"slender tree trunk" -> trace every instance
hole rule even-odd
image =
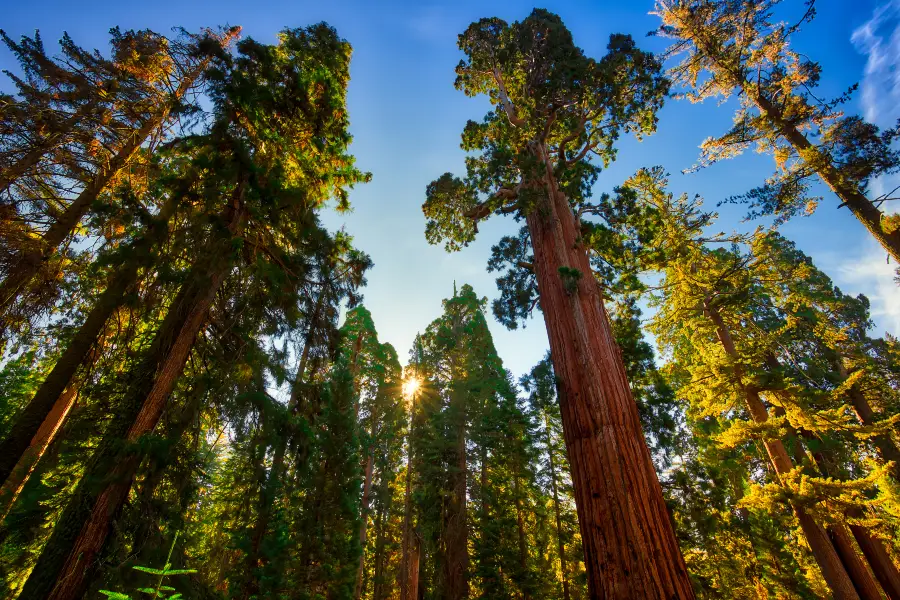
[[[850,524],[850,529],[886,595],[891,600],[900,600],[900,574],[889,553],[880,539],[871,535],[864,526]]]
[[[416,584],[413,583],[413,560],[414,544],[412,526],[411,486],[412,478],[412,433],[414,421],[413,414],[414,404],[411,404],[410,410],[409,427],[407,447],[407,461],[404,502],[404,514],[401,555],[401,562],[399,576],[400,600],[413,600],[417,586],[417,573],[416,576]]]
[[[386,543],[385,536],[385,514],[386,510],[382,501],[380,509],[376,512],[375,528],[376,532],[375,553],[373,584],[373,600],[385,600],[385,547]],[[384,480],[384,472],[379,475],[382,480],[379,496],[383,499],[390,492],[386,488]]]
[[[21,455],[0,489],[0,521],[5,519],[28,480],[35,467],[53,440],[71,408],[77,395],[75,387],[69,387],[58,398],[31,441],[30,445]]]
[[[0,316],[3,320],[0,324],[0,334],[5,333],[5,318],[10,308],[40,271],[43,265],[55,256],[59,247],[75,230],[91,206],[123,168],[127,166],[147,139],[164,124],[172,108],[191,88],[209,64],[208,59],[201,62],[186,74],[173,95],[173,101],[166,103],[137,130],[128,135],[119,149],[98,171],[78,196],[63,212],[44,234],[37,249],[25,253],[0,285]],[[233,37],[230,33],[223,43],[227,42]]]
[[[563,600],[570,600],[567,562],[562,532],[561,512],[559,499],[557,478],[553,447],[552,442],[549,415],[545,414],[545,435],[548,452],[551,486],[554,508],[556,531],[558,553],[560,561],[560,565],[563,591]]]
[[[900,482],[900,451],[889,435],[881,434],[871,438],[882,462],[894,462],[894,467],[890,470],[895,481]],[[855,382],[848,390],[847,395],[860,422],[864,425],[874,425],[878,420],[877,416],[860,388]],[[836,362],[841,379],[846,380],[850,375],[839,356]]]
[[[361,520],[359,536],[361,549],[357,573],[355,591],[355,596],[356,600],[360,600],[363,589],[363,577],[365,562],[365,550],[370,493],[372,482],[374,462],[374,457],[370,449],[365,468],[365,474],[362,498],[361,503]]]
[[[88,102],[81,106],[64,121],[60,129],[49,135],[39,144],[13,164],[6,168],[0,175],[0,195],[4,192],[17,180],[39,163],[42,158],[56,147],[62,139],[66,137],[82,119],[96,108],[95,102]]]
[[[878,585],[857,551],[849,530],[843,523],[833,523],[827,526],[827,533],[861,600],[882,600],[882,596]],[[835,477],[832,467],[833,461],[822,452],[812,452],[813,460],[822,475],[829,477]],[[808,441],[814,439],[814,434],[802,429],[799,433],[788,423],[787,428],[787,433],[796,439],[801,437]],[[794,444],[794,460],[796,464],[802,464],[806,456],[800,444]],[[786,415],[783,408],[776,406],[773,411],[778,418]],[[777,358],[771,357],[771,361],[774,365],[779,366]]]
[[[729,78],[734,87],[743,91],[759,110],[763,117],[768,119],[801,157],[807,166],[813,166],[824,183],[831,189],[884,248],[895,261],[900,265],[900,229],[889,231],[884,228],[883,213],[862,192],[856,183],[847,179],[828,157],[822,154],[795,125],[788,120],[783,112],[757,90],[755,85],[730,66],[723,64],[719,57],[719,53],[705,41],[703,32],[689,26],[691,37],[700,52],[713,61],[719,74]]]
[[[793,508],[812,552],[836,600],[858,600],[859,596],[831,541],[820,524],[801,507],[794,505]],[[703,305],[704,312],[716,328],[718,338],[727,355],[736,363],[734,370],[738,385],[744,395],[747,408],[752,419],[758,423],[765,423],[768,419],[768,413],[756,390],[743,384],[741,370],[737,363],[740,358],[727,326],[715,306],[707,298]],[[779,477],[788,474],[793,468],[792,462],[781,440],[773,438],[762,440],[775,471]]]
[[[805,156],[804,161],[807,165],[812,164],[818,165],[817,174],[848,208],[897,263],[900,264],[900,229],[886,230],[883,218],[884,214],[862,192],[857,184],[847,179],[837,167],[829,160],[808,140],[806,136],[785,118],[781,111],[774,106],[768,99],[760,94],[751,96],[764,116],[768,117],[798,153]],[[815,154],[815,158],[810,157],[811,152]]]
[[[534,254],[534,267],[556,375],[559,380],[559,401],[583,542],[589,590],[593,598],[687,599],[695,597],[640,424],[639,416],[596,281],[567,197],[558,190],[545,149],[536,157],[549,167],[543,186],[548,195],[537,201],[527,218]]]
[[[862,598],[881,598],[881,594],[875,582],[876,579],[890,600],[900,600],[900,573],[881,541],[872,535],[866,527],[851,524],[849,533],[842,524],[840,532],[832,532],[833,526],[829,531],[836,548]],[[834,477],[834,459],[827,451],[813,452],[814,460],[822,474],[828,477]],[[850,539],[850,531],[858,543],[875,577],[875,581],[860,560]],[[852,511],[847,514],[849,518],[862,516],[860,511]],[[813,438],[813,433],[802,431],[803,436],[806,440]],[[859,566],[847,562],[858,562]],[[865,592],[860,588],[865,588]]]
[[[183,192],[170,197],[155,220],[134,244],[132,257],[113,274],[106,289],[97,300],[84,322],[26,407],[17,417],[8,435],[0,444],[0,480],[8,481],[15,465],[23,459],[38,432],[71,384],[77,371],[84,363],[102,336],[108,320],[123,304],[127,294],[137,281],[140,268],[148,266],[154,257],[152,251],[167,235],[169,222],[184,196]],[[60,419],[65,419],[67,411],[60,414]]]
[[[523,600],[530,600],[529,580],[529,571],[527,562],[528,554],[524,525],[524,520],[521,499],[520,484],[518,475],[516,473],[514,480],[515,506],[516,510],[519,557],[521,573],[520,587]]]
[[[837,552],[840,559],[852,581],[860,598],[864,600],[882,600],[882,595],[878,585],[857,552],[851,533],[843,523],[837,523],[828,526],[828,534]]]
[[[169,396],[183,370],[196,338],[205,323],[208,310],[231,266],[231,242],[243,219],[243,196],[247,182],[245,178],[236,188],[224,220],[228,229],[204,253],[211,263],[194,266],[168,312],[147,353],[140,363],[129,375],[127,390],[115,417],[89,462],[73,497],[65,508],[20,595],[20,600],[75,600],[81,596],[109,534],[111,523],[123,506],[142,457],[134,448],[143,436],[152,433],[164,409]],[[123,440],[131,447],[124,452],[120,449]]]
[[[453,415],[455,440],[453,447],[449,477],[450,493],[446,509],[444,530],[446,551],[443,563],[445,588],[442,592],[444,600],[463,600],[468,598],[468,550],[466,497],[467,485],[467,474],[465,396],[459,389],[452,389],[449,409]],[[451,372],[455,373],[456,369],[451,366]]]

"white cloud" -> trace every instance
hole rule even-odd
[[[900,0],[889,0],[876,8],[869,20],[853,32],[851,40],[858,51],[867,58],[861,83],[861,105],[864,118],[882,127],[892,127],[900,116]],[[845,293],[864,293],[871,301],[871,313],[878,330],[900,335],[900,289],[894,280],[896,264],[886,262],[886,252],[872,239],[861,252],[851,257],[841,256],[830,271]],[[872,196],[878,196],[900,184],[900,177],[895,175],[881,178],[871,185]],[[886,203],[882,208],[892,212],[898,209],[895,203]]]
[[[842,260],[833,272],[834,278],[845,293],[864,293],[871,301],[871,315],[877,326],[879,332],[887,332],[900,336],[900,287],[893,280],[896,264],[887,264],[885,251],[873,241],[862,254],[849,260]]]
[[[897,105],[900,100],[900,56],[900,0],[891,0],[878,7],[868,21],[853,32],[851,40],[859,52],[867,57],[864,75],[861,85],[863,111],[866,119],[879,125],[892,125],[897,116]]]

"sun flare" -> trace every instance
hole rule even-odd
[[[407,397],[411,397],[420,389],[421,385],[421,380],[416,377],[410,377],[404,381],[403,386],[403,394]]]

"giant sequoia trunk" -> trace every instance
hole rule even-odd
[[[801,506],[793,505],[794,512],[819,567],[836,600],[859,600],[859,596],[831,541],[822,526]],[[740,358],[728,328],[717,308],[707,298],[702,305],[704,312],[715,327],[718,339],[726,353],[735,363],[735,379],[744,397],[746,407],[752,419],[757,423],[765,423],[768,419],[768,412],[757,390],[744,384],[742,380],[742,372],[738,362]],[[790,473],[794,466],[781,439],[769,438],[762,440],[776,474],[780,477]]]
[[[534,253],[534,267],[558,385],[562,421],[572,475],[575,500],[582,534],[589,589],[592,598],[687,599],[694,595],[640,423],[639,416],[596,281],[567,198],[558,190],[550,168],[542,187],[548,192],[526,216]],[[538,158],[550,165],[546,155]]]
[[[72,382],[78,369],[83,365],[93,349],[97,347],[109,319],[123,304],[127,294],[137,281],[140,269],[152,263],[152,249],[163,240],[168,231],[168,222],[174,214],[186,190],[170,197],[155,220],[134,244],[131,258],[117,271],[113,274],[106,289],[97,300],[84,322],[28,404],[18,416],[8,435],[0,444],[0,478],[6,487],[14,467],[22,462],[33,446],[32,442],[51,414],[57,414],[58,421],[46,441],[47,445],[69,411],[54,412],[54,408]],[[42,451],[35,457],[35,465]]]
[[[148,352],[130,373],[125,395],[101,442],[90,459],[77,489],[65,509],[19,597],[23,600],[75,600],[82,595],[109,535],[113,519],[118,515],[126,499],[134,477],[143,457],[135,449],[142,436],[152,433],[162,414],[169,396],[181,374],[215,296],[231,266],[231,240],[243,219],[243,195],[246,184],[245,180],[235,190],[232,203],[224,213],[227,232],[216,232],[217,241],[204,251],[204,262],[193,267],[168,312]]]

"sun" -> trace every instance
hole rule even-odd
[[[404,381],[403,386],[403,395],[407,397],[411,397],[420,389],[421,385],[421,380],[416,377],[409,377]]]

